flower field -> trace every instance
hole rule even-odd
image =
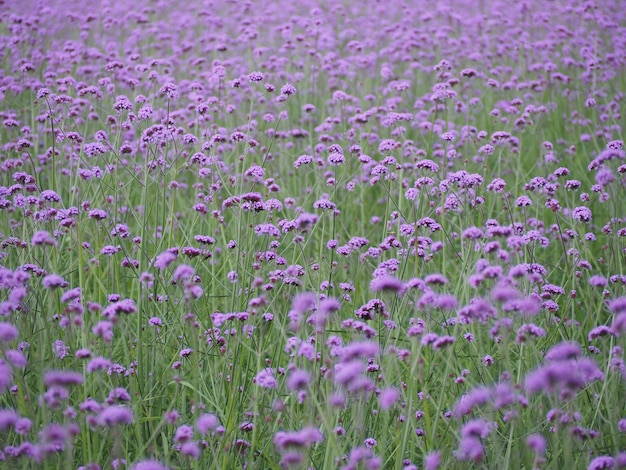
[[[621,108],[626,94],[626,10],[619,0],[506,2],[497,0],[395,1],[52,0],[0,2],[0,469],[156,470],[203,469],[626,469],[626,165]]]

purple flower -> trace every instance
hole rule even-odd
[[[192,439],[193,435],[193,427],[186,425],[182,425],[177,428],[173,440],[177,443],[182,443],[187,442]]]
[[[292,447],[310,447],[314,444],[323,442],[324,438],[318,428],[310,426],[302,428],[300,431],[291,432],[279,431],[274,435],[273,442],[281,451]]]
[[[81,385],[84,380],[82,373],[76,372],[63,370],[61,371],[49,371],[44,374],[44,385],[47,387],[51,387],[56,386],[63,387]]]
[[[458,419],[473,412],[473,408],[482,406],[489,402],[491,398],[491,390],[487,387],[478,387],[471,390],[468,394],[463,396],[456,405],[454,410],[454,414]]]
[[[179,93],[178,88],[175,84],[170,82],[171,83],[167,83],[161,87],[159,91],[161,95],[163,95],[170,99],[176,101],[179,97]]]
[[[562,361],[577,358],[581,356],[582,352],[581,348],[579,344],[575,342],[562,342],[552,347],[545,355],[545,359],[550,362]]]
[[[286,383],[288,388],[293,391],[298,390],[305,389],[309,384],[311,380],[310,372],[302,369],[295,369],[289,373]]]
[[[596,362],[588,358],[562,360],[550,363],[537,369],[526,376],[525,386],[530,394],[540,393],[551,394],[558,391],[564,399],[572,396],[591,382],[604,379],[604,375],[596,363]]]
[[[19,415],[13,410],[9,409],[0,409],[0,432],[5,432],[14,427],[19,419]]]
[[[481,462],[484,456],[484,448],[479,438],[473,437],[466,437],[461,439],[459,443],[459,447],[455,453],[457,460],[463,461],[470,460],[476,462]]]
[[[60,276],[56,274],[49,274],[43,278],[42,283],[43,287],[47,289],[52,289],[62,287],[67,287],[68,283]]]
[[[374,292],[385,291],[390,291],[400,295],[404,294],[405,288],[404,283],[398,279],[392,276],[384,276],[377,278],[373,279],[370,284],[370,290]]]
[[[87,372],[93,372],[99,370],[104,370],[109,368],[113,364],[110,360],[104,357],[95,357],[89,361],[86,367]]]
[[[137,463],[132,466],[130,470],[169,470],[168,467],[155,460],[145,460]]]
[[[195,274],[194,268],[190,266],[185,264],[180,264],[175,270],[172,277],[175,282],[179,282],[185,280],[191,279]]]
[[[101,426],[112,427],[121,424],[131,424],[134,420],[132,410],[124,406],[114,405],[105,408],[101,410],[98,416],[98,422]]]
[[[366,341],[361,342],[353,342],[342,348],[341,353],[341,362],[349,362],[354,359],[361,358],[368,358],[373,357],[379,354],[380,349],[377,343]]]
[[[18,337],[19,333],[16,327],[10,323],[0,322],[0,341],[7,343],[16,340]]]
[[[28,363],[27,359],[22,352],[17,350],[10,349],[5,351],[5,356],[8,362],[12,364],[14,367],[22,369],[25,368]]]
[[[429,274],[431,275],[427,275],[424,279],[424,282],[427,284],[444,285],[448,283],[448,279],[443,276],[444,275],[438,274]]]
[[[286,96],[292,95],[296,93],[296,89],[292,84],[288,83],[281,87],[281,93],[284,95],[288,95]]]
[[[4,392],[8,389],[12,382],[12,373],[11,369],[4,361],[0,360],[0,393]]]
[[[200,458],[201,451],[199,445],[195,442],[187,442],[182,445],[180,451],[182,455],[192,458],[196,460]]]
[[[592,217],[592,213],[590,209],[584,206],[580,206],[575,208],[572,213],[572,217],[576,220],[580,222],[587,222],[591,221]]]
[[[253,381],[253,382],[263,388],[278,388],[278,382],[275,377],[273,369],[267,368],[257,373]]]
[[[165,251],[157,256],[153,264],[155,268],[162,270],[165,269],[177,259],[177,255],[169,251]]]
[[[436,451],[428,454],[424,457],[424,470],[436,470],[440,467],[441,463],[441,452]]]
[[[626,310],[615,317],[611,326],[611,331],[614,336],[620,337],[626,333]]]
[[[614,466],[615,462],[614,458],[610,456],[600,456],[593,459],[588,466],[588,470],[594,470],[611,469],[615,468]]]
[[[57,241],[46,231],[38,231],[32,236],[31,243],[34,246],[58,246]]]
[[[362,362],[358,360],[347,362],[343,362],[336,365],[335,368],[334,380],[338,385],[346,387],[358,378],[364,370],[364,366]]]
[[[198,432],[203,435],[207,434],[208,432],[217,428],[219,424],[219,420],[214,414],[207,413],[198,417],[196,424],[196,428]]]
[[[400,392],[395,388],[387,388],[382,390],[379,398],[379,402],[381,410],[385,411],[390,409],[400,396]]]
[[[547,446],[546,439],[542,435],[538,434],[532,434],[527,437],[526,441],[526,445],[538,455],[542,457],[545,453]]]

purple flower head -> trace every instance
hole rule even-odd
[[[161,87],[159,91],[161,95],[163,95],[169,99],[176,101],[179,97],[179,94],[178,87],[173,83],[167,83]]]
[[[275,377],[273,369],[267,368],[258,373],[253,380],[258,386],[269,389],[278,387],[278,382]]]
[[[43,287],[47,289],[64,288],[70,284],[66,281],[60,276],[56,274],[49,274],[43,278],[42,283]]]
[[[82,374],[78,372],[69,371],[63,370],[58,371],[49,371],[44,374],[44,385],[47,387],[52,387],[56,386],[60,387],[75,386],[83,384],[84,379]]]
[[[194,268],[190,266],[185,264],[180,264],[175,270],[172,277],[174,281],[178,282],[191,279],[195,274]]]
[[[570,359],[574,359],[580,357],[582,353],[581,347],[578,343],[574,342],[562,342],[557,345],[553,346],[546,354],[545,359],[550,362],[562,361]]]
[[[441,464],[441,452],[437,451],[427,454],[424,458],[424,470],[438,470]]]
[[[296,93],[296,89],[292,84],[288,83],[281,87],[281,93],[288,96],[292,95]]]
[[[491,397],[491,390],[487,387],[477,387],[472,390],[466,395],[463,396],[456,405],[454,411],[455,417],[460,418],[471,413],[475,407],[481,407],[490,401]]]
[[[370,284],[370,289],[372,292],[389,291],[393,292],[401,296],[404,293],[405,289],[404,283],[398,279],[392,276],[384,276],[373,279]]]
[[[219,419],[214,414],[206,413],[200,416],[199,416],[196,422],[196,428],[198,432],[203,435],[206,435],[209,431],[214,430],[219,426]]]
[[[400,392],[395,388],[387,388],[382,390],[379,398],[379,402],[381,410],[386,411],[390,409],[400,396]]]
[[[102,426],[107,427],[111,427],[122,424],[128,425],[133,423],[134,420],[132,410],[124,406],[114,405],[105,408],[101,410],[98,416],[98,423]]]
[[[166,269],[170,265],[177,259],[177,255],[170,251],[166,251],[158,255],[157,255],[153,264],[155,268],[162,270]]]
[[[8,409],[0,409],[0,432],[5,432],[9,430],[14,427],[17,423],[19,419],[19,415],[14,410]]]
[[[526,441],[526,445],[538,455],[542,457],[545,453],[547,446],[546,439],[542,435],[538,434],[532,434],[527,437]]]
[[[36,231],[31,240],[31,244],[34,246],[58,246],[57,241],[46,231]]]
[[[363,358],[369,358],[374,357],[378,355],[380,350],[379,345],[374,342],[364,341],[362,342],[353,342],[347,345],[341,349],[341,362],[348,362],[354,359]]]
[[[626,333],[626,311],[621,313],[615,317],[611,326],[611,333],[617,337],[620,337]]]
[[[182,444],[180,451],[182,455],[189,457],[196,460],[200,458],[201,452],[200,446],[196,442],[190,441],[192,442],[186,442]]]
[[[309,384],[311,380],[310,372],[302,369],[296,369],[290,372],[286,382],[288,389],[293,391],[298,390],[305,389]]]
[[[8,362],[15,367],[21,369],[25,368],[28,363],[26,358],[22,352],[17,350],[10,349],[5,351],[5,356]]]
[[[361,375],[365,368],[363,364],[360,360],[355,360],[353,361],[340,363],[335,366],[334,381],[339,385],[345,387],[349,386],[352,383]]]
[[[17,329],[13,324],[4,322],[0,322],[0,341],[7,343],[16,340],[18,337],[19,333]]]
[[[304,447],[306,448],[310,447],[314,444],[321,443],[324,439],[322,434],[317,427],[306,427],[298,431],[292,432],[278,431],[274,436],[273,441],[280,451],[283,451],[289,448],[300,448]]]
[[[593,359],[584,358],[563,360],[550,363],[535,370],[527,375],[525,383],[527,391],[531,394],[540,393],[551,394],[557,392],[564,398],[571,397],[591,382],[604,379],[604,375],[596,363]]]
[[[455,453],[457,460],[464,461],[469,460],[475,462],[479,462],[483,460],[484,456],[484,449],[480,439],[472,436],[462,438],[459,443],[459,447]]]
[[[193,437],[193,428],[188,425],[180,425],[176,430],[173,440],[177,443],[182,443],[190,441]]]
[[[166,466],[155,460],[144,460],[134,464],[131,468],[131,470],[169,470],[169,467]]]
[[[615,459],[610,456],[600,456],[593,459],[588,466],[588,470],[594,470],[611,469],[615,468]]]
[[[580,206],[575,208],[572,213],[572,217],[576,220],[580,222],[590,222],[592,218],[592,213],[590,209],[584,206]]]

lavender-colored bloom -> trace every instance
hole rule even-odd
[[[216,429],[219,425],[219,419],[214,414],[206,413],[198,417],[196,421],[196,428],[199,433],[203,435],[207,434],[210,431]]]
[[[469,460],[475,462],[480,462],[484,457],[484,448],[479,438],[473,437],[465,437],[460,440],[458,448],[455,453],[457,460],[465,461]]]
[[[395,388],[387,388],[382,390],[379,398],[379,402],[381,410],[385,411],[390,409],[400,396],[400,392]]]
[[[572,217],[576,220],[580,222],[587,222],[591,221],[592,217],[592,213],[590,209],[584,206],[580,206],[575,208],[572,213]]]
[[[11,384],[13,380],[13,375],[10,368],[8,364],[1,360],[0,361],[0,393],[4,393],[8,389]]]
[[[349,362],[357,358],[368,358],[376,356],[379,354],[380,349],[378,344],[373,342],[367,341],[361,342],[353,342],[349,344],[342,348],[341,353],[341,362]]]
[[[49,371],[44,374],[44,385],[47,387],[52,387],[56,386],[63,387],[81,385],[84,380],[82,373],[76,372],[63,370],[61,371]]]
[[[169,467],[166,466],[155,460],[145,460],[137,463],[132,466],[130,470],[169,470]]]
[[[588,470],[594,470],[611,469],[615,468],[614,466],[615,462],[614,458],[610,456],[600,456],[593,459],[588,466]]]
[[[323,434],[315,427],[306,427],[298,431],[292,432],[278,431],[274,436],[273,441],[276,446],[282,451],[289,448],[309,447],[314,444],[323,442]]]
[[[175,270],[172,276],[173,280],[177,282],[190,279],[195,275],[195,271],[193,267],[189,266],[190,265],[180,264]]]
[[[278,382],[275,377],[273,369],[267,368],[257,373],[253,381],[255,383],[259,386],[263,388],[278,388]]]
[[[185,442],[181,447],[180,451],[182,455],[189,457],[196,460],[200,458],[201,452],[199,445],[195,442]]]
[[[471,413],[473,408],[482,406],[489,402],[491,398],[491,390],[487,387],[478,387],[471,390],[468,394],[463,396],[456,405],[454,411],[454,415],[458,418],[460,418]]]
[[[309,384],[311,380],[310,372],[302,369],[295,369],[289,373],[286,383],[288,388],[293,391],[298,390],[305,389]]]
[[[98,416],[98,422],[101,426],[110,427],[122,424],[131,424],[134,420],[132,410],[124,406],[114,405],[105,408],[101,410]]]
[[[162,270],[166,269],[170,265],[177,259],[177,255],[169,251],[165,251],[157,256],[153,264],[155,268]]]
[[[14,410],[8,409],[0,409],[0,432],[5,432],[9,430],[15,426],[20,416]]]
[[[286,96],[292,95],[296,93],[296,89],[292,84],[288,83],[281,87],[281,93],[284,95],[288,95]]]
[[[38,231],[32,236],[31,243],[34,246],[58,246],[57,241],[46,231]]]
[[[19,333],[16,327],[10,323],[0,322],[0,341],[7,343],[16,340],[18,337]]]
[[[441,451],[436,451],[427,454],[424,458],[424,470],[438,470],[441,464]]]
[[[578,358],[553,362],[541,367],[527,375],[525,383],[527,391],[532,394],[541,392],[548,394],[556,392],[560,392],[561,396],[566,398],[572,396],[588,384],[595,381],[604,379],[604,375],[593,360],[586,358]]]
[[[67,287],[68,285],[67,281],[60,276],[56,274],[49,274],[43,278],[42,283],[43,287],[47,289],[52,289],[62,287]]]
[[[104,357],[95,357],[89,361],[86,367],[87,372],[92,372],[100,370],[107,370],[113,364],[110,360]]]
[[[547,446],[546,439],[542,435],[538,434],[532,434],[527,437],[526,441],[526,445],[538,455],[542,457],[545,453]]]
[[[343,386],[347,386],[355,380],[361,375],[364,370],[364,366],[362,362],[358,360],[353,361],[340,363],[335,366],[335,370],[334,379],[337,384]]]
[[[188,425],[182,425],[177,428],[173,440],[177,443],[182,443],[187,442],[191,440],[193,436],[193,428]]]
[[[617,337],[621,337],[624,334],[626,334],[626,312],[623,312],[615,317],[611,326],[611,333]]]
[[[10,349],[5,352],[5,357],[9,363],[15,367],[21,369],[25,368],[28,363],[27,359],[22,352],[17,350]]]
[[[550,362],[560,361],[577,358],[581,356],[582,352],[581,348],[579,344],[575,342],[562,342],[552,347],[546,354],[545,359]]]
[[[398,279],[392,276],[383,276],[375,279],[371,281],[370,286],[370,290],[374,292],[385,291],[390,291],[395,293],[399,295],[403,295],[405,288],[404,283]]]

